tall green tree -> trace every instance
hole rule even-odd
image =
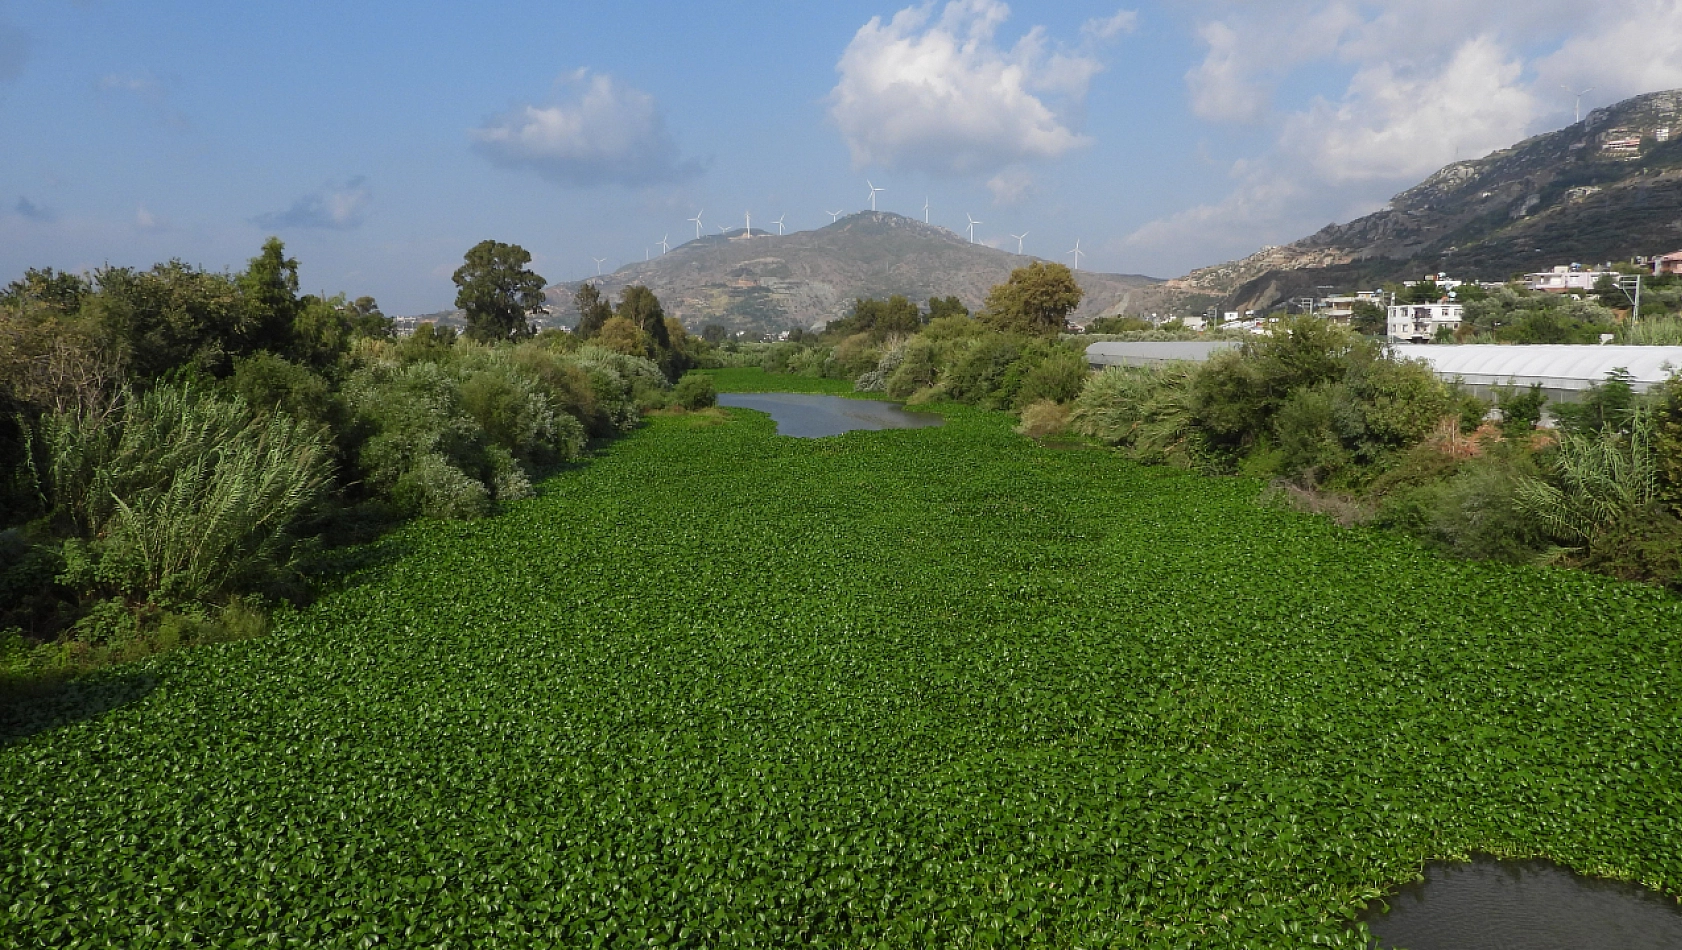
[[[647,337],[651,346],[660,351],[671,350],[671,342],[662,306],[654,293],[645,286],[635,285],[626,288],[614,315],[623,317],[641,330]]]
[[[456,306],[466,311],[467,337],[483,343],[532,336],[536,330],[528,319],[528,314],[546,312],[545,280],[525,267],[531,262],[531,254],[520,246],[487,240],[476,245],[465,254],[463,266],[455,271],[451,279],[458,288]]]
[[[246,270],[237,277],[247,318],[247,335],[245,349],[284,353],[292,341],[293,322],[300,310],[298,268],[298,261],[286,256],[283,242],[277,237],[270,237],[265,242],[259,255],[251,259]]]
[[[1036,261],[1025,267],[1015,269],[1006,283],[992,287],[979,318],[988,327],[999,331],[1041,336],[1053,336],[1063,331],[1067,317],[1079,304],[1085,295],[1068,267],[1061,264]]]
[[[579,339],[590,339],[598,335],[605,324],[614,314],[612,306],[604,297],[596,286],[586,282],[574,294],[574,304],[580,316],[574,332]]]

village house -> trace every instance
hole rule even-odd
[[[1581,265],[1557,266],[1548,271],[1526,274],[1525,279],[1527,287],[1531,290],[1553,293],[1567,293],[1572,292],[1585,293],[1593,290],[1602,277],[1617,277],[1616,271],[1592,269],[1583,269]]]
[[[1387,317],[1387,336],[1390,341],[1402,343],[1428,343],[1434,340],[1439,330],[1446,328],[1451,332],[1461,325],[1465,306],[1458,303],[1440,302],[1427,304],[1403,304],[1389,307]]]

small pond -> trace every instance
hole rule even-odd
[[[944,420],[937,414],[907,412],[892,403],[811,394],[773,393],[733,393],[719,395],[719,406],[751,409],[769,414],[775,422],[779,435],[808,438],[819,438],[856,430],[900,429],[939,426]]]
[[[1543,861],[1510,862],[1481,858],[1469,863],[1427,864],[1424,881],[1406,885],[1388,900],[1388,914],[1377,905],[1362,916],[1377,940],[1375,947],[1415,950],[1674,950],[1682,947],[1682,910],[1675,900],[1636,885],[1585,878],[1559,866]]]

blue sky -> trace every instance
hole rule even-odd
[[[212,268],[239,267],[272,232],[301,260],[306,290],[375,295],[392,314],[445,309],[454,297],[448,277],[467,248],[484,237],[523,244],[550,281],[587,276],[600,256],[613,268],[691,237],[697,210],[712,231],[752,210],[756,228],[783,214],[791,231],[828,223],[827,211],[867,207],[866,178],[884,187],[879,207],[918,217],[927,197],[933,222],[960,231],[973,214],[979,238],[1004,247],[1025,230],[1027,251],[1060,259],[1080,239],[1086,268],[1173,276],[1367,212],[1438,167],[1570,122],[1572,102],[1561,86],[1592,87],[1584,108],[1682,83],[1682,0],[1535,1],[1522,9],[1495,0],[1198,0],[1170,3],[956,1],[952,3],[295,3],[276,6],[107,0],[0,0],[0,282],[34,265],[78,269],[180,258]]]

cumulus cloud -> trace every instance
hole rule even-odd
[[[252,219],[258,226],[271,229],[311,229],[348,230],[359,227],[364,221],[373,196],[365,178],[359,176],[339,183],[330,183],[315,191],[300,197],[284,210],[262,214]]]
[[[20,196],[13,209],[17,215],[31,221],[43,223],[47,223],[56,220],[56,215],[51,209],[36,203],[26,197]]]
[[[1280,142],[1334,182],[1420,178],[1460,158],[1474,158],[1522,139],[1546,108],[1523,81],[1524,62],[1489,37],[1476,37],[1457,46],[1448,61],[1413,69],[1382,61],[1357,71],[1340,102],[1316,99],[1309,109],[1288,117]]]
[[[986,185],[992,197],[994,204],[1004,206],[1020,204],[1034,193],[1036,184],[1033,175],[1023,168],[1012,168],[1001,172],[987,181]]]
[[[1267,146],[1232,164],[1226,194],[1147,224],[1114,246],[1117,252],[1167,272],[1248,254],[1263,245],[1298,239],[1333,221],[1346,221],[1382,207],[1390,197],[1453,161],[1474,158],[1571,121],[1573,100],[1560,86],[1597,87],[1584,104],[1585,110],[1646,92],[1682,86],[1682,0],[1600,0],[1587,18],[1580,0],[1532,0],[1521,18],[1502,0],[1206,0],[1195,33],[1206,55],[1185,77],[1188,100],[1197,116],[1220,123],[1257,123],[1273,132]],[[1318,95],[1289,97],[1306,81],[1317,82]]]
[[[561,185],[586,187],[608,184],[639,186],[690,178],[702,170],[697,163],[683,159],[653,96],[603,75],[581,69],[560,81],[557,92],[566,92],[565,100],[546,105],[522,104],[471,132],[476,150],[493,162],[507,167],[531,171]]]
[[[1085,24],[1083,46],[1055,49],[1042,26],[1032,28],[1008,49],[997,44],[997,32],[1011,12],[1001,0],[950,0],[936,16],[933,3],[902,9],[886,23],[876,16],[857,32],[836,66],[840,79],[829,95],[830,116],[840,130],[855,165],[909,168],[941,174],[992,172],[1019,161],[1055,158],[1090,142],[1074,128],[1072,116],[1081,106],[1092,78],[1104,68],[1096,45],[1132,28],[1136,18],[1127,11]]]

